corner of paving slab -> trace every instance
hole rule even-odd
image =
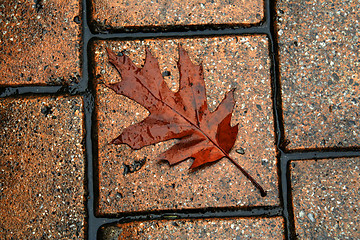
[[[359,48],[358,13],[360,9],[360,5],[353,2],[337,1],[289,1],[281,0],[276,3],[278,16],[277,21],[280,62],[280,76],[282,88],[282,96],[285,137],[288,141],[287,150],[337,148],[350,148],[359,147],[360,135],[360,100],[359,96],[360,88],[359,62],[360,54]]]
[[[84,238],[85,234],[86,217],[85,198],[85,161],[83,141],[84,136],[83,117],[83,105],[81,97],[36,97],[0,98],[0,152],[1,166],[0,177],[1,181],[0,214],[0,239],[7,239],[15,238],[22,239],[26,236],[32,239],[49,238],[59,238],[75,239]]]
[[[356,239],[360,238],[360,233],[359,229],[360,223],[360,218],[358,213],[360,206],[359,188],[360,174],[359,175],[360,158],[349,158],[329,159],[298,161],[293,161],[290,166],[292,191],[296,233],[302,239],[314,238],[319,239],[337,238],[344,239]]]
[[[81,23],[80,19],[81,13],[81,1],[73,0],[67,1],[65,5],[62,1],[49,0],[47,1],[30,1],[20,0],[18,1],[6,0],[1,2],[0,7],[0,30],[2,34],[0,36],[0,86],[47,85],[65,85],[78,83],[81,77]]]

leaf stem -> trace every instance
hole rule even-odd
[[[227,156],[226,157],[241,171],[252,183],[260,192],[261,196],[264,197],[268,194],[267,193],[255,179],[244,169],[232,158],[227,154]]]

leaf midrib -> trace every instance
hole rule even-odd
[[[223,149],[207,134],[198,126],[195,124],[185,116],[179,112],[171,106],[161,99],[160,99],[153,94],[151,90],[144,85],[139,78],[135,77],[138,82],[157,100],[162,103],[184,119],[191,125],[193,126],[200,132],[216,147],[223,153],[225,157],[230,158],[230,156],[226,153],[224,149]],[[175,93],[170,90],[170,89],[168,90],[172,92],[173,95]],[[197,112],[196,108],[195,111]],[[200,125],[200,122],[199,123]]]

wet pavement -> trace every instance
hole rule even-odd
[[[359,239],[360,122],[359,55],[359,4],[352,1],[297,1],[291,0],[267,1],[163,1],[58,1],[52,0],[16,1],[4,0],[0,7],[0,239],[234,239]],[[235,88],[235,104],[230,125],[239,124],[239,132],[230,154],[267,192],[265,198],[231,161],[225,158],[194,171],[188,171],[193,160],[189,159],[174,166],[156,159],[159,154],[175,144],[177,140],[162,142],[134,150],[127,146],[110,144],[125,128],[146,118],[150,114],[143,106],[109,89],[106,85],[121,81],[121,76],[108,61],[106,49],[129,56],[138,68],[144,65],[146,47],[158,59],[160,71],[167,86],[174,91],[179,90],[178,44],[188,52],[192,62],[203,66],[208,108],[213,112],[229,90]]]

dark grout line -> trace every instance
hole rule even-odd
[[[95,91],[92,89],[90,79],[90,69],[88,51],[89,42],[92,37],[88,24],[88,4],[87,0],[83,0],[82,3],[82,71],[82,80],[79,88],[79,91],[85,92],[84,96],[85,114],[84,112],[85,118],[86,140],[85,142],[86,148],[85,148],[87,164],[86,165],[87,172],[86,177],[86,183],[87,193],[86,197],[87,215],[87,221],[86,238],[89,240],[97,240],[97,232],[101,225],[105,224],[108,222],[95,217],[96,201],[95,191],[97,183],[95,179],[96,173],[96,156],[97,154],[95,146],[96,141],[92,141],[95,134],[94,121],[96,117],[95,114]]]
[[[290,240],[292,239],[296,239],[296,233],[295,228],[294,217],[291,190],[291,186],[289,166],[288,162],[285,157],[280,157],[279,168],[280,166],[280,189],[282,201],[282,205],[284,210],[284,215],[283,215],[285,222],[286,238]]]
[[[273,100],[274,126],[276,134],[276,140],[275,138],[278,154],[278,163],[279,189],[280,199],[283,210],[283,215],[285,226],[285,235],[286,239],[295,239],[295,233],[294,220],[292,211],[291,192],[289,177],[290,175],[287,166],[287,161],[284,160],[284,154],[281,148],[282,143],[284,139],[283,115],[282,111],[281,92],[280,71],[279,62],[279,53],[276,23],[276,0],[265,0],[267,16],[267,21],[269,22],[270,42],[271,46],[270,51],[270,56],[272,64],[271,69]]]
[[[110,225],[119,224],[138,221],[159,220],[168,220],[191,219],[221,218],[230,218],[239,217],[243,218],[250,217],[275,217],[282,216],[282,207],[277,206],[273,207],[255,207],[240,209],[209,209],[182,211],[173,212],[171,211],[161,213],[139,214],[126,215],[115,217],[99,217],[93,227],[97,227],[96,229],[105,225]]]
[[[320,151],[295,151],[290,153],[286,153],[285,156],[286,156],[286,160],[285,161],[307,160],[326,159],[346,158],[355,157],[360,157],[360,151],[358,150],[354,150],[348,149],[350,150],[346,151],[343,149],[340,151],[335,150],[331,150],[325,151],[326,150]]]
[[[263,34],[267,34],[268,32],[266,22],[262,24],[257,26],[253,26],[242,28],[229,28],[214,30],[209,29],[199,30],[192,30],[181,32],[144,32],[124,33],[102,34],[95,34],[94,37],[98,39],[107,40],[115,39],[130,40],[141,39],[158,38],[156,39],[165,38],[180,38],[203,37],[215,36],[234,35],[240,35]]]
[[[2,98],[16,96],[22,95],[39,94],[55,94],[63,91],[63,87],[59,86],[21,86],[17,87],[6,87],[0,88],[0,97]],[[63,92],[68,92],[66,91],[65,91]]]
[[[281,206],[257,206],[255,207],[244,207],[236,209],[232,208],[208,208],[198,209],[176,210],[153,211],[149,212],[140,212],[122,213],[118,214],[110,215],[99,216],[98,219],[102,219],[104,221],[113,221],[128,222],[141,220],[162,219],[173,219],[196,218],[210,218],[233,217],[273,217],[282,215],[283,210]]]
[[[93,106],[94,100],[92,94],[84,94],[84,106],[85,124],[86,134],[85,138],[86,166],[86,173],[87,171],[86,180],[86,189],[87,195],[86,193],[87,216],[87,239],[97,239],[91,236],[96,236],[96,232],[93,231],[97,228],[94,228],[94,198],[94,180],[93,182],[94,159],[92,151],[92,124],[93,120],[94,104]]]
[[[6,87],[0,87],[0,98],[19,96],[24,95],[24,96],[31,95],[50,95],[48,94],[57,95],[80,95],[84,93],[85,89],[82,84],[76,84],[78,85],[62,86],[28,86]]]

